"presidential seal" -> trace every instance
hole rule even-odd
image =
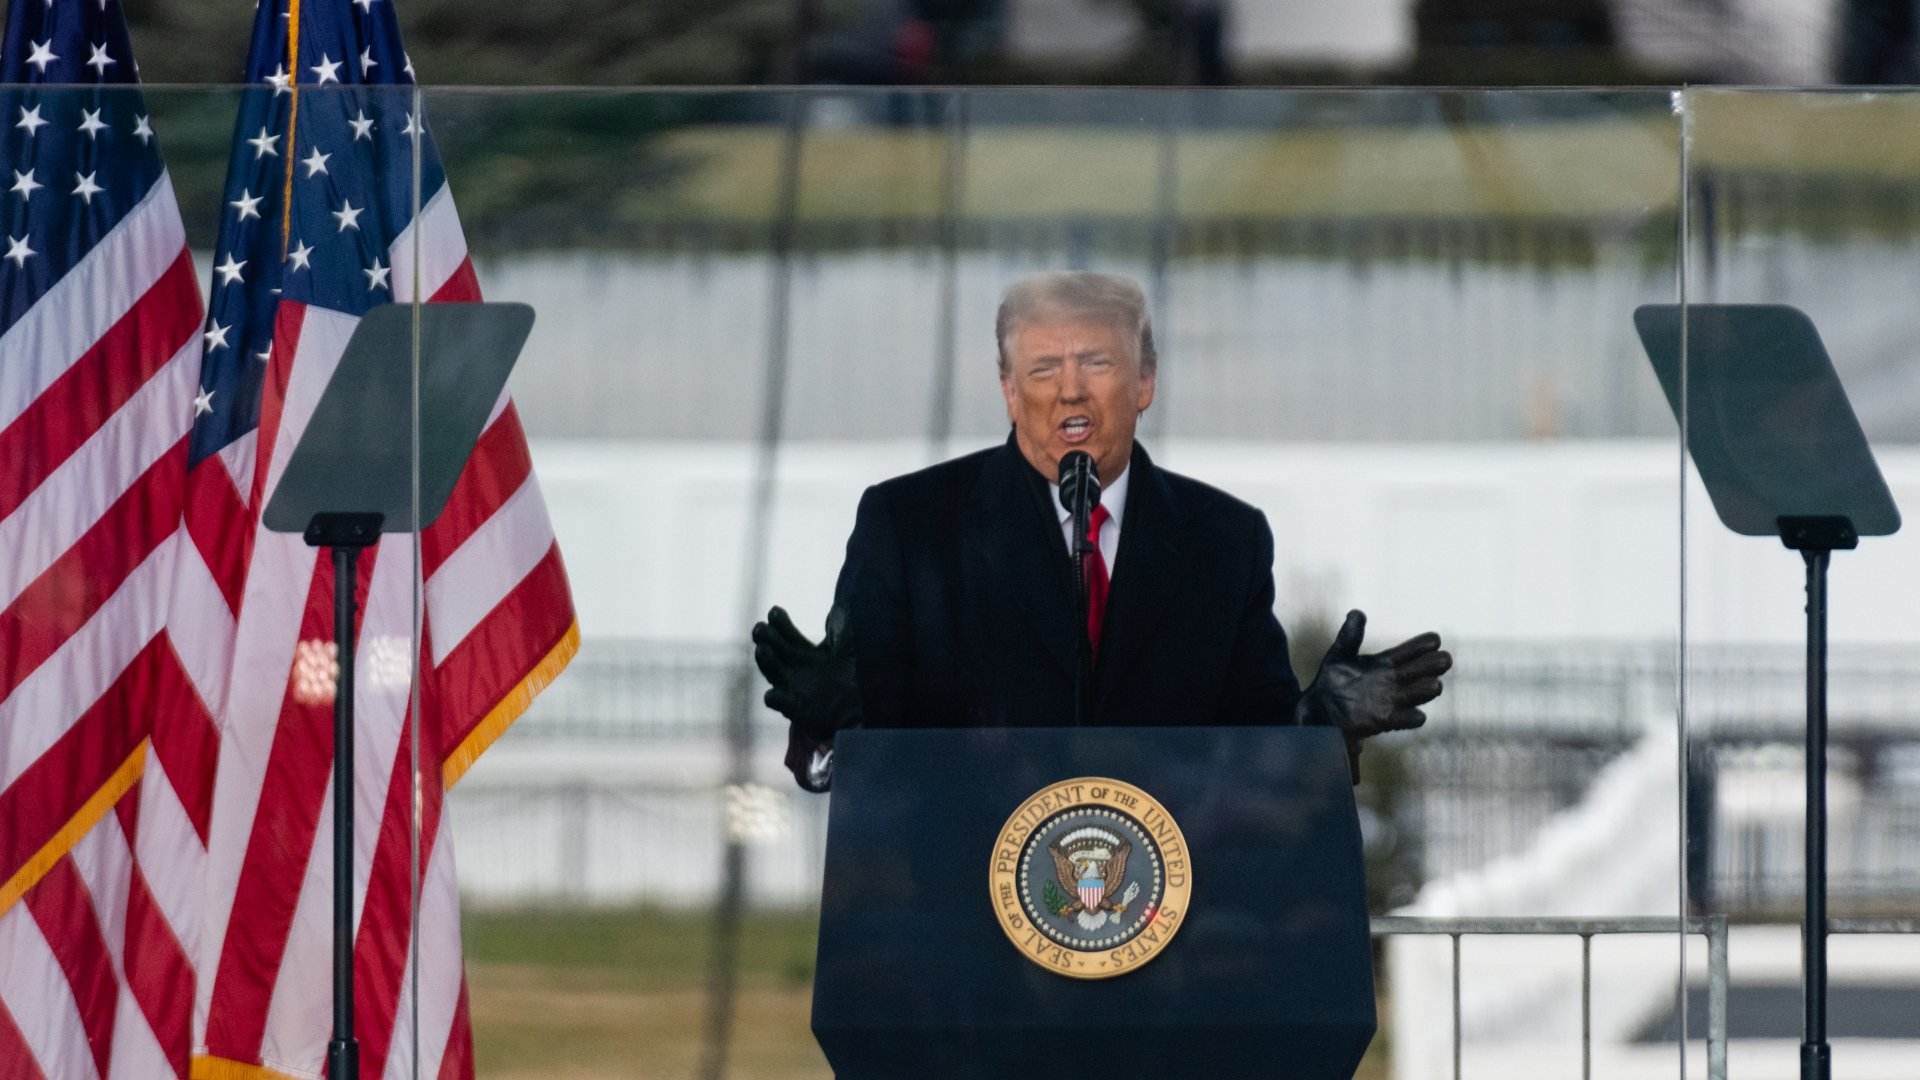
[[[1053,784],[1028,798],[1010,817],[1000,833],[993,853],[990,882],[993,906],[1002,929],[1027,958],[1053,971],[1073,978],[1102,979],[1129,972],[1160,954],[1186,919],[1192,874],[1184,836],[1164,807],[1140,789],[1110,778],[1086,777]]]

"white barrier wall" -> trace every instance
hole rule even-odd
[[[1274,529],[1280,614],[1367,609],[1378,641],[1424,629],[1482,640],[1675,640],[1679,623],[1680,519],[1677,441],[1614,440],[1401,445],[1277,444],[1183,441],[1150,445],[1159,463],[1222,488],[1264,509]],[[573,441],[536,440],[534,458],[574,586],[584,635],[739,642],[753,450],[747,443]],[[789,443],[780,450],[773,551],[765,598],[788,607],[803,628],[818,628],[825,615],[860,492],[870,484],[935,460],[925,441],[818,442]],[[1695,643],[1798,642],[1803,633],[1801,562],[1776,542],[1732,536],[1720,526],[1696,481],[1688,486],[1690,640]],[[1832,632],[1835,643],[1920,644],[1920,530],[1910,528],[1834,558],[1831,589]],[[1920,504],[1920,448],[1882,446],[1878,457],[1897,498],[1912,513]]]

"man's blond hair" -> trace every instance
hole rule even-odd
[[[1054,271],[1028,276],[1006,290],[995,321],[999,371],[1004,378],[1010,372],[1009,339],[1022,324],[1080,321],[1105,323],[1114,326],[1125,339],[1134,341],[1141,375],[1152,376],[1158,365],[1145,294],[1138,282],[1124,276],[1086,271]]]

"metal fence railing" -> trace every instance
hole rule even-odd
[[[1595,936],[1664,934],[1705,936],[1708,946],[1708,1017],[1706,1037],[1709,1080],[1727,1080],[1728,919],[1720,915],[1681,919],[1656,916],[1613,918],[1455,917],[1375,916],[1372,921],[1372,934],[1377,937],[1404,935],[1446,936],[1451,940],[1452,1078],[1461,1080],[1463,1064],[1463,1018],[1461,988],[1461,939],[1465,936],[1577,936],[1581,941],[1581,1079],[1592,1080],[1592,941]]]
[[[1602,746],[1630,741],[1641,732],[1635,696],[1649,690],[1666,701],[1678,680],[1673,643],[1475,641],[1449,644],[1459,663],[1447,679],[1447,693],[1428,710],[1433,722],[1424,735],[1457,734],[1463,737],[1512,736]],[[516,728],[517,738],[706,738],[719,728],[728,703],[729,681],[749,658],[742,644],[595,638],[585,642],[565,677],[542,694]],[[1804,712],[1803,655],[1799,646],[1694,646],[1688,650],[1689,723],[1692,736],[1759,743],[1795,737]],[[1905,648],[1834,646],[1829,657],[1830,721],[1837,739],[1851,732],[1879,738],[1920,741],[1920,654]],[[770,727],[782,722],[769,711],[762,716]]]
[[[597,639],[586,642],[567,674],[537,700],[484,770],[455,794],[477,839],[462,855],[477,870],[492,860],[507,872],[571,859],[590,862],[608,880],[641,881],[640,866],[704,866],[690,850],[668,858],[659,838],[721,837],[723,727],[735,680],[749,667],[745,647],[726,644]],[[1372,758],[1397,757],[1397,772],[1361,787],[1371,820],[1394,833],[1394,874],[1408,889],[1523,851],[1544,821],[1582,802],[1595,778],[1645,734],[1647,702],[1670,701],[1678,677],[1671,645],[1462,643],[1453,648],[1460,662],[1418,736],[1384,740]],[[1798,901],[1800,849],[1798,711],[1805,705],[1798,649],[1709,647],[1689,652],[1689,888],[1703,907],[1741,917],[1773,917]],[[1832,652],[1832,894],[1860,910],[1882,910],[1920,893],[1920,656],[1907,651],[1839,647]],[[800,800],[777,767],[786,724],[776,713],[755,708],[754,726],[767,773],[760,781],[796,798],[790,815],[800,830],[788,843],[814,844],[815,799]],[[802,877],[817,856],[796,854],[796,868],[769,872],[767,897],[782,907],[804,902],[811,889]],[[516,746],[548,762],[572,760],[592,766],[590,774],[506,775]],[[629,899],[698,904],[702,890],[661,884]],[[582,855],[582,835],[594,837],[595,859]]]
[[[1705,937],[1707,946],[1707,1011],[1705,1032],[1707,1080],[1727,1080],[1727,1065],[1730,968],[1729,921],[1725,915],[1678,918],[1660,916],[1621,918],[1375,916],[1371,923],[1372,936],[1446,936],[1451,943],[1452,1078],[1462,1080],[1464,1038],[1461,986],[1461,939],[1468,936],[1542,936],[1579,937],[1581,944],[1581,1079],[1593,1080],[1592,940],[1597,936],[1667,934]],[[1830,918],[1827,927],[1830,935],[1920,935],[1920,917],[1879,917],[1875,918]]]

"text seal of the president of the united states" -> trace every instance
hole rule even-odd
[[[1031,960],[1062,975],[1086,979],[1107,978],[1133,970],[1159,955],[1186,921],[1193,872],[1186,843],[1177,823],[1159,802],[1135,786],[1108,778],[1084,777],[1051,784],[1022,802],[996,838],[990,881],[994,911],[1009,939]]]

